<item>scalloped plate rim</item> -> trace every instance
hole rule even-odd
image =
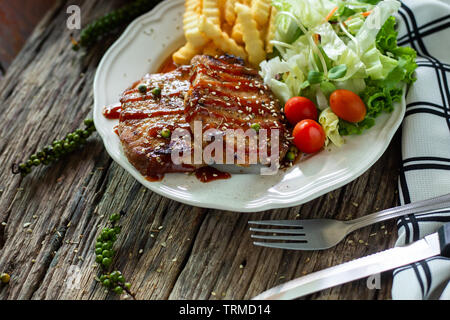
[[[366,171],[382,156],[400,125],[403,119],[406,107],[404,94],[401,103],[398,103],[376,140],[377,145],[369,160],[365,164],[351,170],[346,168],[336,176],[327,177],[337,179],[337,183],[322,185],[313,185],[306,196],[298,195],[288,200],[283,196],[272,194],[263,201],[249,201],[244,205],[236,205],[232,202],[217,202],[217,198],[209,201],[199,201],[192,198],[188,199],[166,192],[164,182],[149,182],[130,164],[124,154],[118,154],[111,140],[112,132],[108,132],[103,126],[99,126],[102,106],[100,102],[101,81],[105,76],[105,69],[112,64],[111,60],[125,50],[125,44],[132,42],[141,29],[142,23],[157,22],[164,19],[163,14],[167,9],[184,4],[184,0],[166,0],[157,5],[152,11],[134,20],[114,44],[107,50],[98,67],[94,80],[94,121],[108,153],[114,160],[138,181],[152,191],[168,198],[182,203],[199,207],[221,210],[244,212],[257,212],[275,209],[293,207],[303,204],[349,183],[359,177]],[[233,183],[232,178],[226,183]]]

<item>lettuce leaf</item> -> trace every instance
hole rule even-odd
[[[344,144],[344,140],[339,132],[339,119],[337,115],[332,112],[331,108],[327,108],[320,113],[319,118],[319,122],[322,126],[325,132],[326,136],[326,140],[325,145],[328,145],[329,141],[330,141],[334,144],[339,147]]]

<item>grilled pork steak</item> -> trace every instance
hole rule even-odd
[[[264,85],[263,81],[256,70],[246,67],[240,59],[228,56],[223,56],[218,58],[203,55],[192,58],[192,64],[191,79],[192,85],[186,97],[186,119],[189,123],[193,132],[196,120],[202,123],[203,132],[209,129],[215,129],[219,136],[222,132],[224,141],[228,140],[225,132],[229,129],[240,129],[244,132],[251,128],[267,130],[267,141],[259,143],[256,150],[249,147],[249,140],[243,143],[234,138],[229,145],[224,148],[224,155],[227,150],[234,153],[235,163],[243,165],[253,164],[250,160],[251,153],[258,155],[258,163],[267,164],[268,158],[261,159],[261,146],[267,145],[267,155],[271,156],[271,144],[276,142],[271,140],[271,134],[274,129],[279,130],[279,141],[278,145],[279,159],[283,159],[289,147],[288,139],[288,132],[283,123],[279,104],[268,87]],[[235,153],[238,146],[245,147],[245,153]],[[204,142],[203,148],[207,146],[210,142]],[[231,150],[229,146],[233,146]]]
[[[182,66],[171,72],[147,75],[122,94],[121,101],[120,123],[117,130],[127,158],[137,168],[141,174],[150,178],[161,179],[165,173],[176,172],[191,172],[205,165],[205,159],[199,163],[194,164],[194,143],[195,123],[200,124],[201,134],[210,129],[214,129],[217,135],[223,135],[223,162],[230,163],[226,152],[230,150],[232,163],[246,166],[255,163],[268,164],[272,145],[279,153],[279,159],[283,159],[288,148],[287,131],[282,122],[279,104],[258,74],[256,70],[246,67],[240,59],[227,56],[216,58],[208,56],[195,56],[191,66]],[[228,129],[242,129],[242,133],[250,128],[266,129],[268,140],[261,143],[261,138],[257,138],[256,150],[249,147],[249,140],[239,140],[225,134]],[[161,131],[168,128],[172,134],[177,128],[184,129],[191,137],[191,142],[161,136]],[[171,156],[173,149],[191,154],[191,158],[184,159],[184,163],[176,165],[172,162]],[[279,143],[275,144],[271,137],[271,133],[279,129]],[[210,142],[203,140],[195,148],[203,150],[209,146]],[[139,85],[146,85],[147,91],[142,93],[139,89]],[[237,146],[244,145],[244,153],[237,152]],[[257,156],[257,162],[253,162],[255,158],[251,157],[255,152]],[[154,93],[153,88],[161,89],[160,93]],[[266,153],[259,153],[264,148]],[[268,158],[262,159],[261,154]]]
[[[190,86],[190,66],[182,66],[173,71],[166,73],[146,75],[141,81],[136,83],[129,89],[123,93],[121,100],[122,109],[118,129],[118,133],[127,157],[132,164],[145,176],[153,178],[161,178],[164,173],[175,172],[187,172],[196,170],[194,166],[187,164],[175,165],[171,160],[171,153],[173,145],[177,142],[161,136],[161,130],[168,129],[173,132],[178,128],[189,129],[189,125],[186,121],[184,101],[186,93]],[[141,93],[138,88],[143,83],[148,89],[145,94]],[[152,93],[153,88],[161,88],[161,95]],[[186,151],[192,147],[179,141]]]

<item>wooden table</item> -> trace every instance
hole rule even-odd
[[[375,210],[391,207],[397,204],[397,180],[400,163],[400,141],[398,133],[387,151],[372,168],[352,183],[299,207],[248,214],[196,208],[166,199],[144,188],[108,156],[98,135],[94,135],[84,149],[49,167],[41,167],[25,178],[11,174],[10,164],[24,159],[41,147],[75,129],[90,115],[93,103],[92,84],[97,65],[114,38],[107,39],[85,54],[73,52],[70,48],[70,31],[65,28],[67,2],[57,1],[38,25],[0,82],[1,127],[0,162],[4,168],[0,173],[0,272],[8,272],[11,276],[10,284],[0,289],[1,299],[116,299],[118,295],[107,293],[94,279],[97,273],[93,249],[96,237],[111,213],[123,210],[128,214],[122,219],[123,229],[117,243],[117,253],[113,263],[130,280],[137,299],[248,299],[266,289],[302,275],[392,247],[396,238],[395,222],[380,224],[355,232],[334,248],[318,252],[299,252],[253,247],[247,224],[248,220],[273,219],[324,218],[348,219],[362,216]],[[311,295],[308,299],[390,299],[391,273],[382,275],[381,290],[368,290],[365,279]],[[121,1],[74,1],[81,6],[84,23],[119,6]],[[66,284],[73,270],[73,265],[81,269],[80,289],[69,289]]]

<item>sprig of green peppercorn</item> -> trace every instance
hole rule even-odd
[[[79,41],[72,39],[73,48],[76,52],[80,47],[87,48],[91,46],[99,39],[104,36],[112,33],[116,31],[121,27],[126,25],[132,21],[137,17],[151,10],[159,1],[155,0],[136,0],[99,18],[85,27],[81,32]]]
[[[75,150],[79,147],[85,144],[87,139],[96,131],[94,123],[92,119],[84,120],[85,129],[78,129],[71,133],[67,134],[65,138],[61,140],[56,140],[50,145],[45,147],[40,151],[30,156],[28,160],[18,165],[13,163],[12,170],[13,174],[20,174],[23,176],[30,174],[34,166],[47,165],[58,160],[63,156]]]
[[[130,292],[131,284],[125,281],[125,279],[121,272],[117,270],[110,272],[109,271],[115,251],[114,252],[113,246],[122,228],[117,224],[124,212],[112,214],[109,218],[110,226],[103,228],[98,238],[95,247],[96,261],[100,266],[101,270],[101,274],[98,278],[98,281],[106,288],[118,294],[121,294],[126,291],[130,296],[134,297],[134,295]]]

